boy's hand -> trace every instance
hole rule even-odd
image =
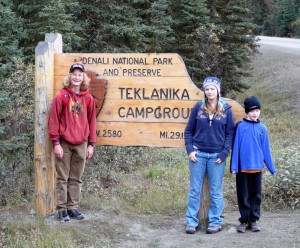
[[[94,151],[94,147],[90,145],[89,146],[88,144],[86,157],[88,160],[92,158]]]
[[[61,159],[63,156],[63,150],[60,144],[58,144],[54,146],[54,151],[55,157]]]

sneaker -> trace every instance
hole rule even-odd
[[[251,225],[251,231],[254,232],[259,232],[260,230],[259,226],[257,225],[256,220],[255,222],[251,222],[250,227]]]
[[[247,226],[247,224],[245,223],[241,223],[241,224],[237,226],[236,231],[237,229],[237,232],[241,233],[245,233]]]
[[[206,231],[207,234],[213,234],[221,231],[222,230],[221,226],[209,226]]]
[[[187,225],[186,228],[186,230],[185,230],[187,234],[194,234],[196,231],[196,227]]]
[[[79,210],[75,209],[70,209],[72,210],[67,210],[68,215],[72,218],[79,220],[84,219],[84,216]]]
[[[69,216],[66,210],[64,210],[58,213],[58,220],[62,222],[66,222],[70,220]]]

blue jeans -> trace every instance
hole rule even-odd
[[[186,224],[193,227],[199,226],[198,213],[200,206],[201,192],[206,173],[208,176],[208,180],[210,188],[210,203],[208,213],[208,222],[209,226],[219,226],[222,224],[222,220],[221,215],[224,207],[222,190],[224,171],[226,164],[226,160],[218,164],[215,162],[217,158],[217,153],[208,153],[197,151],[196,155],[198,162],[189,161],[190,175],[190,188],[188,196],[187,210],[186,215]]]

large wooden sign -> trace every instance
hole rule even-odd
[[[62,82],[69,72],[70,65],[76,62],[84,64],[91,81],[90,88],[97,105],[97,145],[128,146],[184,147],[184,130],[193,106],[204,96],[202,91],[198,89],[190,79],[183,61],[178,54],[68,54],[62,53],[62,36],[58,34],[46,34],[45,42],[40,42],[36,48],[35,65],[35,128],[34,155],[36,210],[39,215],[51,214],[55,209],[56,203],[55,192],[56,174],[52,143],[49,138],[48,129],[48,114],[54,94],[62,88]],[[244,110],[238,103],[230,99],[224,99],[232,105],[235,121],[239,121],[244,115]],[[203,188],[205,201],[200,220],[204,220],[207,216],[207,206],[208,186],[206,182]]]
[[[196,87],[188,75],[184,62],[178,54],[160,54],[153,53],[149,54],[55,54],[54,65],[54,90],[58,91],[62,86],[62,81],[68,73],[71,64],[76,62],[83,63],[91,80],[91,91],[96,101],[97,109],[97,145],[130,146],[182,147],[183,148],[184,130],[193,106],[204,97],[203,92]],[[244,112],[238,103],[227,99],[233,107],[236,119],[240,119]]]

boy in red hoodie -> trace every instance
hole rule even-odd
[[[56,167],[57,175],[56,184],[58,217],[60,221],[69,221],[71,217],[79,220],[85,217],[77,208],[80,200],[80,194],[82,182],[81,179],[85,166],[86,160],[91,158],[94,152],[94,148],[96,140],[96,119],[95,102],[88,89],[90,79],[86,75],[84,65],[76,63],[70,66],[69,74],[63,82],[64,88],[59,91],[55,96],[50,110],[49,123],[49,134],[54,146],[54,152],[56,159]]]

